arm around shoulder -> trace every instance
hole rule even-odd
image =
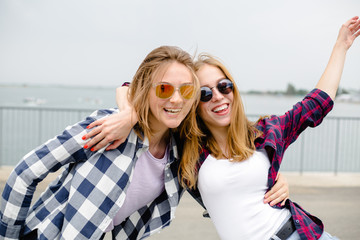
[[[116,148],[122,144],[125,141],[131,130],[138,120],[137,115],[131,104],[129,103],[128,98],[128,85],[124,85],[116,89],[116,102],[119,108],[119,112],[110,116],[96,121],[89,125],[88,128],[93,128],[90,133],[84,135],[84,139],[93,138],[85,145],[90,148],[92,151],[96,151],[107,146],[105,150],[111,150]]]

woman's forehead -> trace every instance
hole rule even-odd
[[[200,81],[200,84],[203,85],[212,84],[210,83],[216,82],[221,79],[225,78],[225,74],[216,66],[206,64],[200,68],[196,73]]]
[[[157,71],[154,73],[153,77],[153,81],[154,83],[159,82],[167,82],[169,83],[182,81],[180,82],[191,82],[191,84],[194,80],[193,74],[187,66],[181,63],[175,61],[173,62],[166,63],[159,67]]]

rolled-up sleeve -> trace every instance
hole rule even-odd
[[[305,130],[308,127],[315,127],[319,125],[327,114],[330,112],[333,107],[333,103],[332,99],[328,95],[328,94],[318,89],[313,89],[310,93],[306,95],[304,99],[293,106],[293,109],[290,110],[283,115],[279,117],[281,129],[285,146],[285,148],[297,139],[301,132]]]

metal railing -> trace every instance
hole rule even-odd
[[[0,107],[0,166],[10,165],[11,166],[16,164],[25,154],[54,136],[60,134],[69,125],[71,125],[83,119],[94,111],[90,109],[79,109],[57,108],[22,107]]]
[[[360,153],[358,150],[360,147],[360,117],[335,117],[327,116],[320,125],[315,128],[307,128],[299,137],[296,141],[289,146],[285,153],[281,168],[283,171],[310,172],[331,172],[335,173],[342,172],[360,172]],[[259,117],[255,115],[250,115],[248,119],[255,120]]]
[[[285,171],[307,172],[310,171],[331,172],[335,173],[342,172],[360,172],[360,118],[354,117],[326,117],[322,124],[314,129],[307,129],[289,148],[286,152],[281,169]],[[88,109],[42,108],[34,107],[0,107],[0,166],[14,165],[27,153],[39,145],[63,131],[65,127],[81,120],[90,114],[94,110]],[[256,120],[259,115],[248,115],[249,119]]]

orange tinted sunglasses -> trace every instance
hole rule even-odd
[[[179,91],[180,95],[185,99],[190,99],[193,97],[194,93],[194,84],[190,83],[187,83],[183,84],[176,88],[175,86],[169,83],[165,83],[161,82],[159,83],[153,84],[153,86],[155,89],[156,96],[162,99],[167,99],[172,97],[175,91]]]

